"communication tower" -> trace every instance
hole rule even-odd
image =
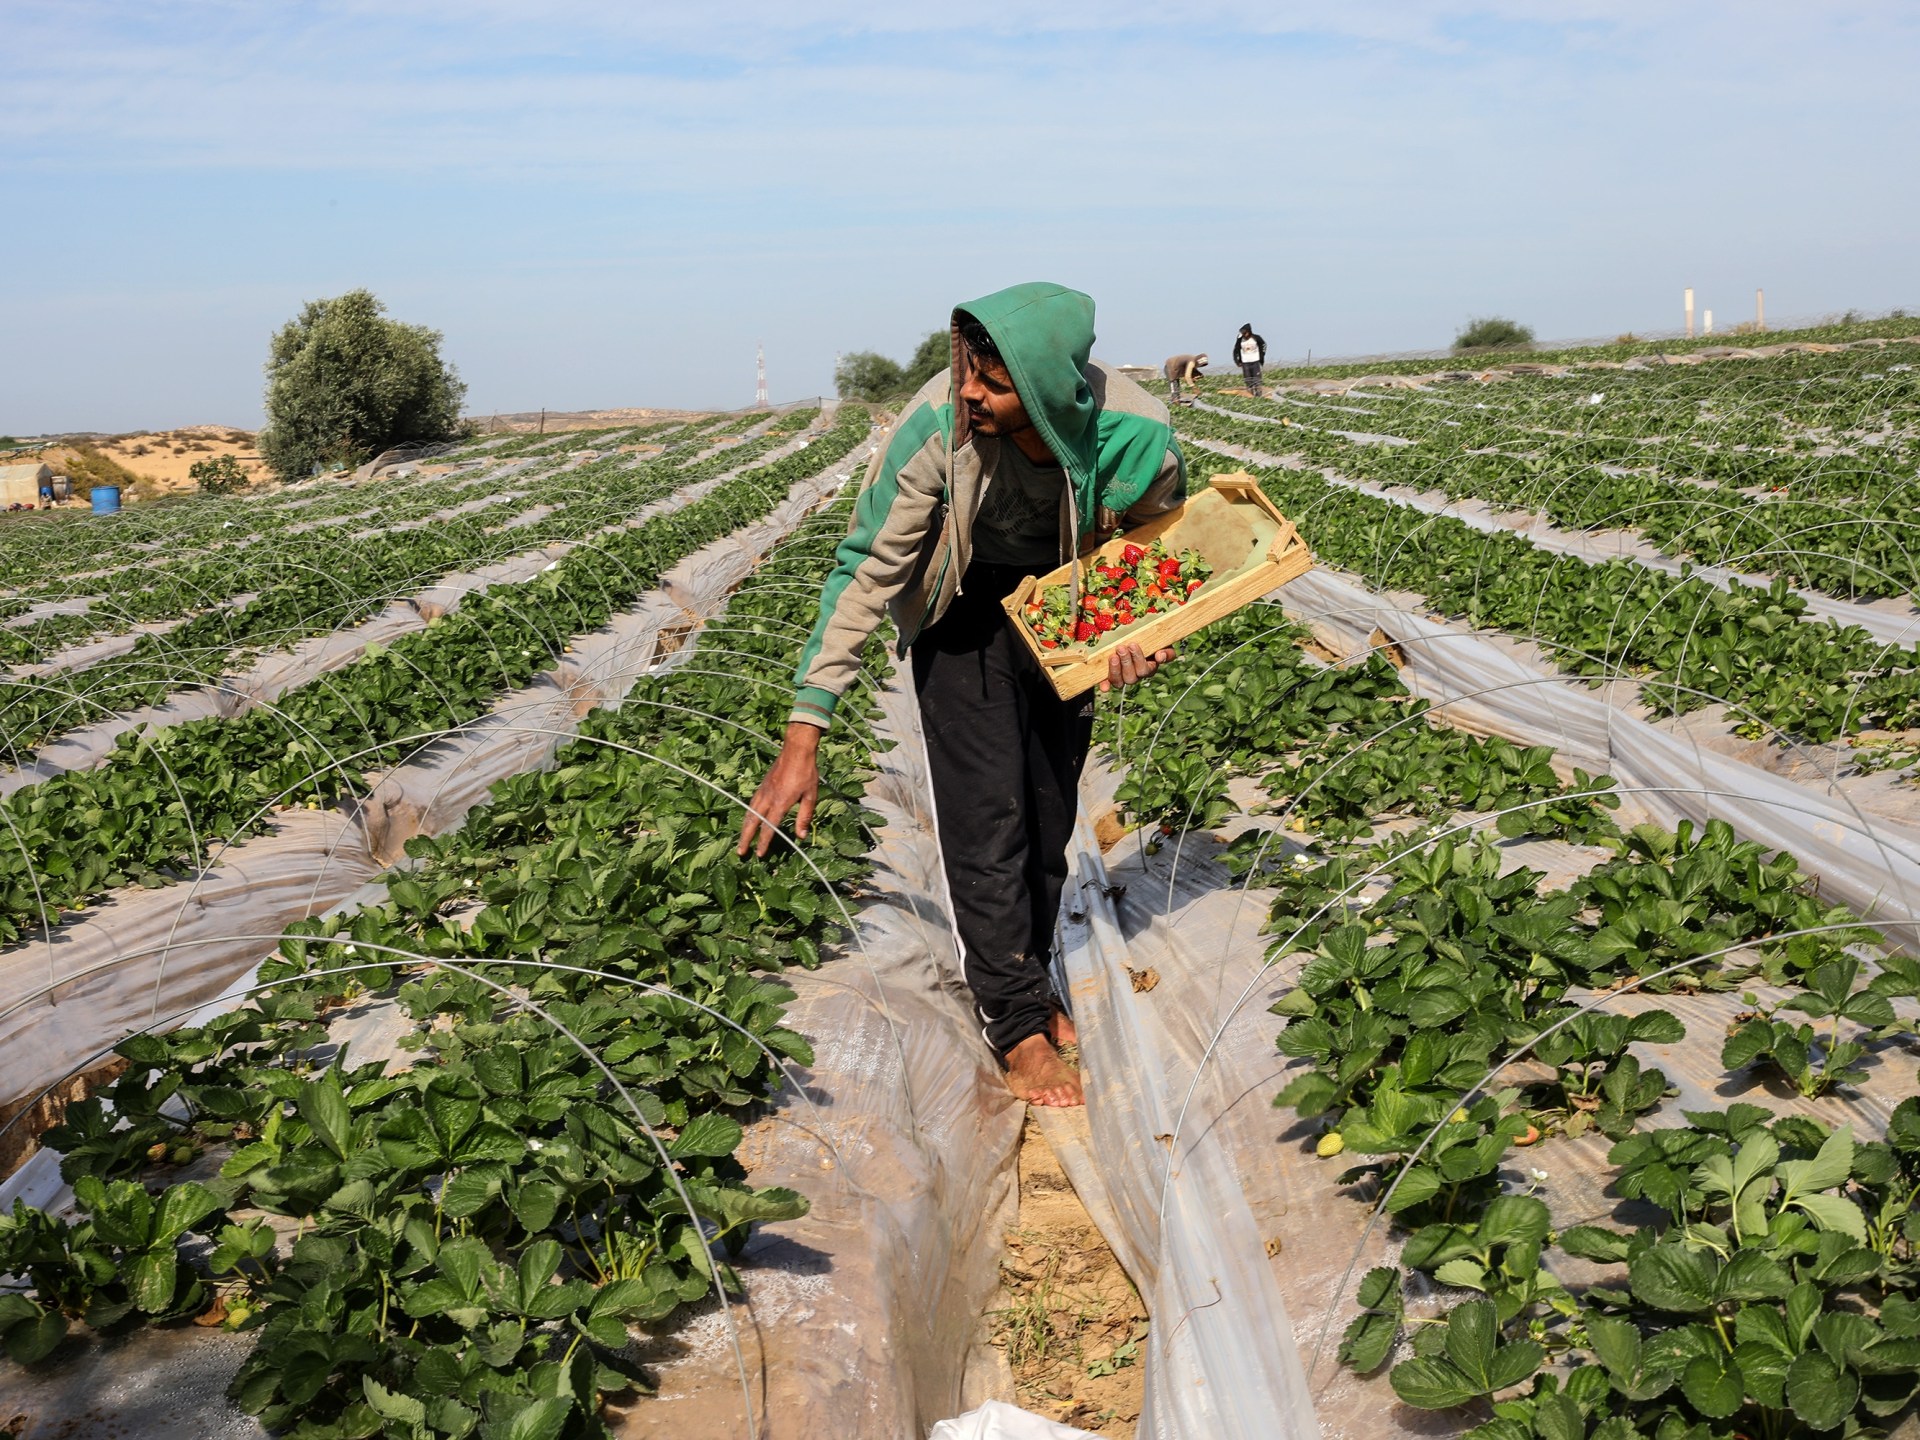
[[[764,343],[757,342],[757,358],[755,406],[764,407],[769,405],[764,356]]]

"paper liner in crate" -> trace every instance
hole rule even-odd
[[[1131,641],[1147,652],[1166,647],[1231,614],[1310,570],[1312,554],[1292,523],[1269,500],[1252,477],[1240,472],[1215,477],[1208,489],[1188,499],[1182,507],[1116,537],[1075,563],[1086,565],[1118,556],[1127,545],[1162,541],[1170,552],[1196,549],[1214,569],[1211,577],[1184,605],[1102,634],[1095,641],[1044,651],[1022,612],[1031,599],[1046,589],[1069,583],[1071,565],[1064,565],[1042,577],[1027,577],[1002,603],[1015,630],[1063,699],[1079,695],[1107,678],[1110,651]]]

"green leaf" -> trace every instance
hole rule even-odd
[[[199,1183],[190,1181],[170,1186],[162,1195],[154,1217],[151,1238],[156,1243],[168,1243],[199,1224],[204,1219],[222,1209],[225,1203],[220,1196]]]
[[[1681,1376],[1681,1388],[1688,1401],[1703,1414],[1711,1418],[1727,1418],[1739,1409],[1745,1394],[1745,1387],[1739,1367],[1723,1353],[1695,1358],[1686,1367]]]
[[[427,1418],[426,1405],[413,1396],[388,1390],[370,1375],[362,1375],[363,1391],[370,1406],[382,1418],[413,1426],[425,1426]]]
[[[532,1401],[503,1422],[490,1420],[482,1428],[483,1440],[558,1440],[573,1409],[575,1399],[570,1395],[561,1395]]]
[[[1364,1311],[1347,1326],[1338,1358],[1359,1373],[1365,1374],[1377,1368],[1391,1351],[1399,1332],[1404,1306],[1396,1267],[1375,1267],[1361,1281],[1357,1298]]]
[[[1615,1389],[1628,1399],[1640,1401],[1656,1398],[1671,1387],[1676,1377],[1671,1369],[1650,1365],[1638,1330],[1631,1322],[1601,1315],[1588,1315],[1586,1321],[1589,1339],[1595,1354],[1601,1361]]]
[[[1390,1196],[1385,1203],[1388,1213],[1397,1214],[1433,1198],[1442,1188],[1442,1179],[1434,1169],[1425,1165],[1415,1165],[1403,1169]]]
[[[11,1359],[20,1365],[32,1365],[50,1355],[68,1333],[68,1321],[59,1311],[54,1310],[5,1327],[5,1350]]]
[[[1845,1183],[1850,1175],[1853,1164],[1854,1144],[1850,1126],[1843,1125],[1830,1135],[1812,1159],[1783,1161],[1776,1167],[1779,1179],[1791,1198],[1835,1188]]]
[[[1435,1269],[1433,1273],[1435,1280],[1442,1284],[1485,1291],[1487,1268],[1473,1259],[1463,1257],[1448,1261]]]
[[[1558,1243],[1561,1249],[1572,1255],[1599,1263],[1617,1263],[1627,1260],[1629,1237],[1600,1227],[1583,1225],[1574,1227],[1560,1233]]]
[[[1629,1276],[1635,1297],[1659,1309],[1687,1313],[1706,1310],[1713,1302],[1716,1265],[1707,1255],[1678,1244],[1662,1243],[1649,1248],[1631,1262]]]
[[[1859,1381],[1826,1355],[1814,1350],[1799,1356],[1787,1368],[1786,1397],[1795,1415],[1813,1430],[1837,1429],[1852,1412],[1859,1397]]]
[[[743,1128],[738,1121],[716,1112],[705,1112],[693,1117],[667,1149],[669,1155],[676,1159],[695,1157],[722,1158],[732,1154],[743,1138]]]
[[[1569,1394],[1561,1392],[1540,1396],[1535,1402],[1532,1423],[1533,1431],[1538,1440],[1585,1440],[1586,1426],[1580,1407]]]
[[[1478,1235],[1483,1244],[1514,1244],[1544,1241],[1551,1230],[1551,1216],[1548,1206],[1537,1197],[1520,1195],[1501,1195],[1489,1202],[1478,1227]]]
[[[532,1234],[548,1229],[556,1215],[562,1196],[560,1188],[551,1182],[539,1180],[529,1180],[520,1185],[511,1198],[510,1208],[525,1230]]]
[[[1864,1247],[1867,1241],[1866,1223],[1860,1208],[1852,1201],[1837,1195],[1806,1194],[1793,1196],[1790,1204],[1806,1213],[1820,1229],[1845,1235]]]
[[[1793,1280],[1784,1268],[1770,1256],[1758,1250],[1743,1249],[1736,1252],[1713,1280],[1713,1297],[1717,1300],[1752,1301],[1766,1299],[1784,1299],[1793,1289]]]
[[[1389,1376],[1392,1388],[1402,1401],[1417,1408],[1428,1409],[1449,1409],[1466,1403],[1479,1395],[1456,1367],[1442,1359],[1412,1359],[1394,1367]]]
[[[339,1072],[332,1069],[323,1080],[301,1082],[296,1101],[296,1108],[315,1136],[337,1159],[346,1160],[352,1133],[352,1123],[348,1103],[340,1087]]]
[[[129,1294],[136,1308],[148,1314],[163,1313],[172,1303],[177,1284],[178,1264],[172,1245],[163,1247],[131,1256],[125,1263],[124,1272]]]

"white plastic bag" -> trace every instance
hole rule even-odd
[[[1048,1420],[1002,1401],[987,1401],[977,1409],[961,1416],[940,1421],[932,1429],[929,1440],[1083,1440],[1098,1440],[1094,1433]]]

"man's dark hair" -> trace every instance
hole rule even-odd
[[[956,327],[961,340],[975,359],[1001,364],[1002,358],[997,346],[984,325],[970,314],[959,310],[956,314]]]

